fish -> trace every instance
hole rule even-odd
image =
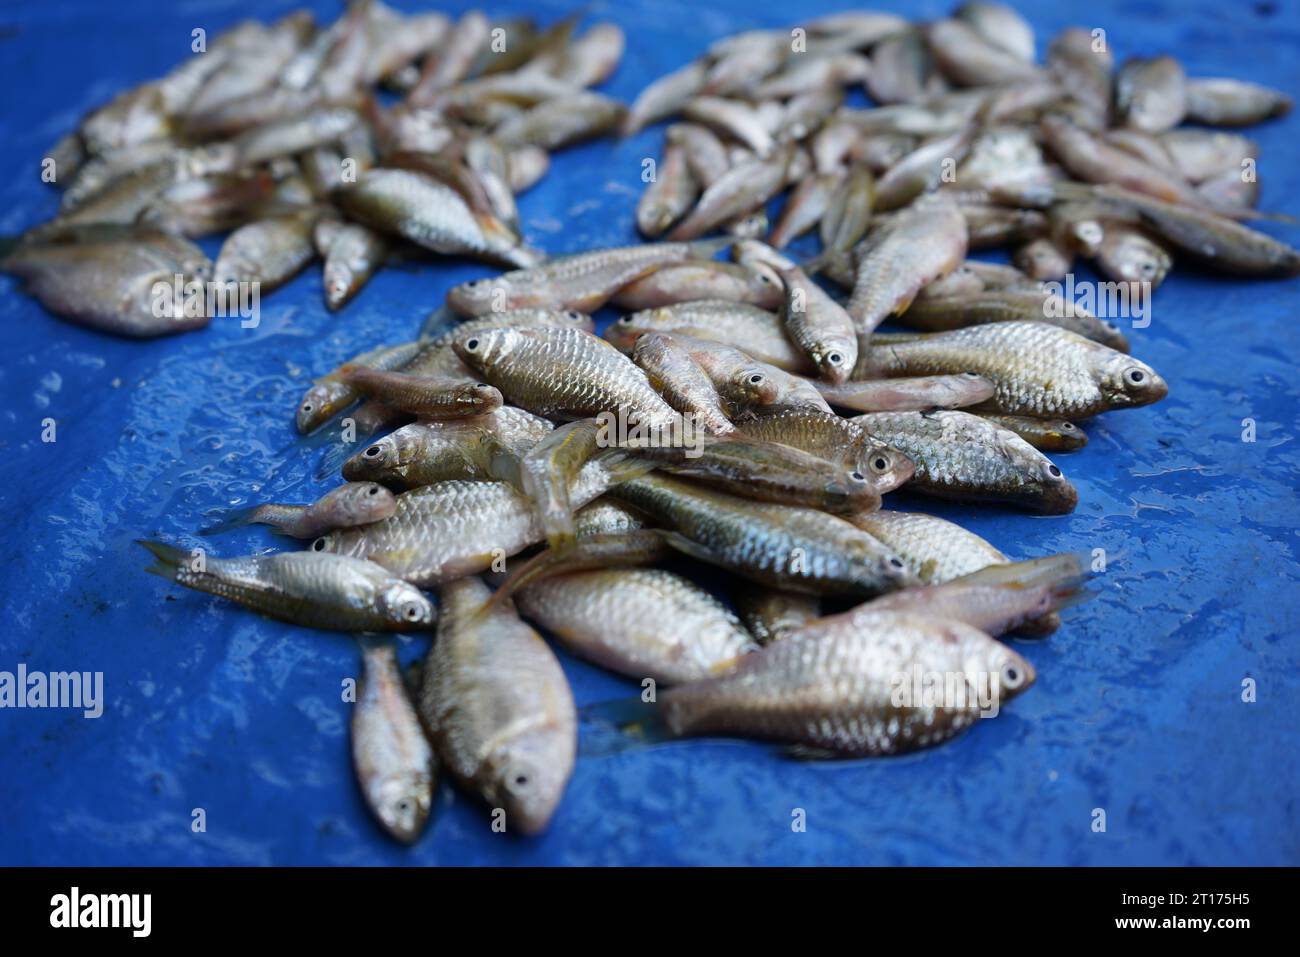
[[[240,165],[255,165],[285,156],[289,156],[334,143],[363,121],[357,110],[347,106],[316,108],[303,114],[276,120],[253,127],[239,134],[231,141]]]
[[[759,416],[743,417],[737,424],[742,433],[752,438],[791,446],[832,462],[854,466],[871,480],[878,493],[882,495],[899,487],[911,478],[915,467],[913,462],[901,452],[875,440],[861,427],[850,420],[831,413],[807,409],[795,409]]]
[[[822,259],[852,249],[862,238],[870,226],[872,212],[877,200],[877,183],[870,169],[864,165],[858,165],[850,168],[841,181],[819,225],[819,230],[823,245]]]
[[[702,60],[695,60],[678,69],[663,76],[653,82],[639,94],[628,110],[620,125],[620,134],[625,137],[633,135],[648,125],[681,112],[684,105],[703,90],[708,74],[708,64]]]
[[[346,367],[363,366],[378,370],[390,370],[400,368],[410,362],[419,352],[422,346],[419,342],[410,342],[392,346],[382,346],[353,357],[337,369],[315,380],[298,404],[295,415],[295,424],[299,434],[307,434],[315,430],[360,398],[360,393],[342,380],[341,370]]]
[[[264,504],[239,510],[224,517],[221,521],[200,530],[200,535],[213,535],[249,524],[263,524],[271,526],[278,533],[301,539],[311,539],[328,530],[367,524],[390,516],[396,508],[395,496],[386,488],[373,482],[356,483],[350,482],[329,491],[310,506],[275,504]]]
[[[853,250],[857,277],[846,309],[860,333],[870,333],[888,316],[905,312],[921,288],[955,268],[966,257],[967,233],[964,218],[955,203],[945,197],[935,196],[919,200],[890,223],[873,232]]]
[[[342,382],[366,397],[376,400],[393,409],[413,414],[425,420],[460,419],[483,415],[499,409],[504,401],[500,391],[486,383],[428,377],[397,371],[381,371],[363,365],[351,366],[345,365],[338,371]]]
[[[1181,128],[1167,131],[1159,136],[1158,142],[1174,167],[1189,182],[1200,183],[1218,174],[1230,171],[1240,177],[1243,161],[1258,159],[1260,145],[1243,135],[1214,130]]]
[[[866,89],[874,102],[883,105],[908,104],[917,102],[946,89],[947,83],[939,73],[927,43],[921,32],[915,29],[905,29],[881,41],[871,53],[871,68],[866,78]]]
[[[842,519],[813,509],[759,502],[693,486],[678,479],[649,475],[623,482],[609,491],[617,501],[633,506],[669,528],[668,543],[692,557],[713,564],[758,583],[802,593],[859,595],[885,592],[914,582],[902,562],[880,543]]]
[[[485,571],[545,538],[545,530],[532,500],[509,482],[492,480],[445,480],[398,494],[396,512],[387,519],[354,529],[336,530],[314,540],[312,550],[370,560],[414,585],[432,587]],[[588,503],[628,476],[641,474],[645,468],[628,463],[625,452],[593,459],[584,466],[569,494],[575,509]]]
[[[1039,321],[1057,325],[1123,352],[1130,351],[1127,339],[1113,323],[1098,318],[1078,304],[1052,292],[1007,290],[992,290],[965,297],[937,298],[918,298],[900,320],[908,327],[928,331],[944,331],[974,325],[1013,321]],[[1107,251],[1108,261],[1114,253]]]
[[[680,446],[658,445],[635,445],[638,457],[651,462],[660,470],[746,498],[758,501],[809,507],[833,513],[848,513],[879,508],[880,496],[871,479],[854,464],[835,463],[790,446],[732,435],[724,438],[697,437],[694,442]]]
[[[636,214],[637,226],[642,235],[653,238],[663,234],[691,209],[699,195],[700,189],[690,170],[685,149],[670,142],[665,147],[662,159],[655,169],[655,174],[638,203]]]
[[[592,334],[576,328],[540,328],[526,329],[502,327],[493,329],[462,331],[451,342],[456,354],[518,406],[539,415],[575,419],[616,413],[633,423],[649,429],[670,429],[680,424],[680,416],[653,389],[642,371],[608,342]]]
[[[694,208],[667,233],[667,240],[677,242],[695,239],[731,220],[741,217],[761,207],[787,184],[790,165],[794,154],[792,145],[787,145],[761,157],[741,162],[733,166],[705,188]]]
[[[587,91],[576,91],[565,95],[547,100],[527,110],[510,117],[494,128],[493,136],[505,146],[537,145],[549,151],[599,136],[620,126],[627,108],[620,102],[603,94]]]
[[[1071,272],[1075,258],[1073,249],[1053,238],[1044,236],[1032,240],[1017,248],[1011,257],[1015,267],[1031,279],[1042,281],[1060,281]]]
[[[952,134],[925,143],[888,168],[874,185],[873,210],[884,213],[902,208],[923,194],[930,192],[944,182],[945,170],[952,170],[946,175],[957,176],[958,165],[969,152],[972,134],[967,127]]]
[[[371,443],[342,464],[343,477],[351,481],[374,481],[400,492],[450,479],[486,479],[494,477],[492,461],[501,452],[517,457],[522,456],[555,427],[547,420],[511,406],[504,406],[491,413],[476,418],[410,423]]]
[[[750,582],[738,582],[732,596],[739,617],[759,645],[764,646],[784,638],[809,622],[821,617],[821,601],[818,597],[782,591],[756,585]]]
[[[1292,106],[1292,98],[1279,91],[1246,81],[1223,78],[1193,78],[1186,81],[1186,118],[1189,122],[1221,127],[1231,127],[1251,125],[1288,114]]]
[[[713,302],[721,301],[750,304],[763,309],[778,309],[783,301],[781,284],[767,271],[742,263],[731,263],[712,260],[696,260],[686,263],[665,265],[623,287],[610,299],[610,304],[621,309],[641,311],[686,303]]]
[[[536,505],[548,543],[553,549],[572,544],[576,535],[574,509],[569,492],[582,468],[610,440],[606,430],[593,419],[582,419],[559,427],[549,432],[518,459],[518,486]]]
[[[805,749],[804,754],[831,757],[859,757],[902,753],[947,741],[974,725],[982,713],[977,688],[993,701],[1005,702],[1025,691],[1035,681],[1035,671],[1023,657],[980,630],[965,624],[916,614],[881,612],[817,621],[745,657],[724,674],[663,690],[652,705],[638,699],[584,709],[584,717],[635,732],[638,740],[650,742],[697,736],[738,736],[766,740]],[[910,701],[913,675],[956,675],[964,692],[959,699]]]
[[[769,248],[763,260],[780,278],[785,292],[781,317],[789,337],[807,356],[822,378],[840,386],[847,380],[857,360],[858,344],[854,322],[847,312],[799,267]]]
[[[637,337],[631,358],[645,373],[651,385],[673,409],[681,413],[685,420],[697,425],[710,435],[729,435],[736,431],[709,376],[693,357],[688,347],[669,336],[649,331]]]
[[[723,344],[678,333],[671,333],[672,339],[686,348],[709,377],[732,417],[743,412],[759,410],[765,413],[786,409],[805,408],[829,412],[829,406],[811,383],[771,365],[757,361],[741,350]]]
[[[194,297],[184,290],[210,276],[211,264],[201,249],[180,237],[126,234],[119,237],[76,243],[20,243],[0,259],[0,269],[23,280],[25,289],[54,314],[95,330],[131,338],[149,338],[202,328],[211,321],[204,295]],[[176,289],[177,276],[181,277],[182,289]]]
[[[812,371],[811,362],[790,339],[779,315],[765,308],[752,304],[718,300],[700,300],[635,312],[621,317],[605,329],[604,336],[622,351],[629,351],[642,334],[648,332],[678,333],[740,349],[755,359],[791,373],[807,373]],[[773,286],[779,290],[779,281]]]
[[[572,573],[529,584],[515,595],[520,613],[550,631],[573,653],[610,670],[638,680],[649,679],[664,685],[680,684],[709,677],[731,666],[738,659],[759,647],[734,613],[709,593],[673,571],[651,568],[613,568]]]
[[[315,235],[317,251],[324,259],[323,280],[326,307],[331,311],[337,311],[353,299],[384,263],[389,251],[389,242],[381,233],[359,224],[351,223],[337,223],[323,233],[319,223]]]
[[[535,835],[546,829],[557,810],[576,761],[577,717],[571,690],[557,660],[541,637],[507,604],[483,611],[490,592],[480,580],[470,577],[446,584],[440,595],[442,612],[437,638],[426,657],[418,706],[432,737],[442,763],[455,779],[494,809],[494,821],[506,830]]]
[[[1065,419],[1044,419],[1025,416],[1005,415],[985,412],[982,416],[1002,428],[1014,432],[1035,448],[1046,451],[1076,451],[1088,443],[1087,435],[1080,427]]]
[[[731,168],[732,162],[727,149],[719,137],[706,127],[691,123],[674,123],[665,132],[665,144],[678,145],[684,150],[689,171],[699,186],[704,189],[714,184]]]
[[[933,22],[925,32],[930,51],[943,74],[959,86],[987,86],[1013,83],[1037,76],[1038,69],[1031,61],[1023,58],[1019,51],[1012,53],[1001,44],[993,42],[965,19],[945,19]]]
[[[447,294],[447,305],[463,316],[479,316],[491,312],[530,307],[572,309],[590,314],[603,305],[622,288],[664,266],[696,260],[708,260],[733,242],[728,239],[695,243],[662,243],[600,249],[552,259],[538,266],[504,273],[492,279],[477,279],[453,287]]]
[[[489,44],[491,25],[487,17],[479,10],[469,10],[452,25],[449,33],[425,59],[417,82],[407,95],[409,101],[416,104],[427,103],[435,99],[437,92],[453,86],[467,77],[480,50]]]
[[[1120,69],[1115,80],[1115,102],[1117,117],[1125,124],[1136,129],[1156,133],[1171,129],[1179,125],[1186,114],[1188,97],[1186,74],[1177,60],[1168,55],[1150,58],[1130,58]]]
[[[1098,270],[1112,280],[1129,283],[1134,289],[1154,290],[1163,282],[1173,264],[1171,255],[1141,230],[1120,222],[1106,222],[1103,226],[1103,240],[1098,249],[1095,260]],[[1106,343],[1115,347],[1114,343]]]
[[[1088,129],[1104,129],[1109,126],[1113,95],[1113,57],[1102,33],[1098,36],[1086,28],[1075,27],[1067,29],[1053,38],[1048,47],[1046,61],[1048,70],[1061,88],[1069,91],[1071,98],[1078,106],[1077,120],[1083,120]]]
[[[745,102],[716,96],[700,95],[688,100],[682,107],[680,113],[685,119],[709,127],[719,134],[737,141],[750,148],[759,159],[765,158],[776,149],[775,141],[756,110]]]
[[[355,183],[346,184],[335,192],[336,200],[347,215],[372,228],[401,238],[435,252],[451,255],[464,254],[499,260],[517,267],[535,265],[540,255],[522,245],[505,227],[485,229],[487,221],[473,212],[455,190],[425,174],[407,169],[375,167],[364,172]]]
[[[782,208],[782,212],[768,238],[769,244],[775,249],[784,249],[795,239],[817,226],[830,207],[845,174],[837,168],[824,173],[820,172],[799,182]]]
[[[365,637],[359,639],[364,671],[359,684],[351,721],[351,748],[354,767],[366,805],[388,834],[403,844],[410,844],[419,839],[430,817],[437,774],[437,759],[424,731],[399,667],[394,644]]]
[[[995,391],[992,383],[973,373],[965,373],[957,375],[946,375],[850,382],[838,386],[820,382],[815,385],[832,406],[863,412],[893,412],[959,408],[979,404],[991,398]]]
[[[878,441],[900,450],[915,463],[915,472],[907,485],[909,490],[962,501],[1006,502],[1043,514],[1065,514],[1074,510],[1078,501],[1078,492],[1052,461],[1015,434],[975,415],[959,410],[925,412],[867,413],[852,420]]]
[[[1165,398],[1169,386],[1150,366],[1132,357],[1058,327],[1040,322],[1003,322],[920,336],[907,342],[877,343],[855,372],[855,377],[934,375],[973,371],[995,385],[995,396],[982,408],[1006,414],[1027,415],[1043,418],[1085,418],[1108,410],[1145,406]]]
[[[289,281],[317,256],[313,238],[316,214],[311,212],[269,217],[253,221],[234,230],[223,243],[213,270],[213,281],[219,283],[258,283],[262,292],[269,292]]]
[[[395,577],[371,562],[317,550],[221,559],[201,552],[188,552],[162,542],[138,540],[156,559],[145,570],[189,588],[234,601],[269,617],[297,625],[328,630],[355,632],[425,631],[433,628],[438,615],[432,603],[418,588]]]
[[[1012,8],[1004,4],[972,0],[961,5],[954,13],[954,17],[970,26],[987,43],[1013,54],[1022,61],[1033,63],[1035,56],[1035,38],[1033,28]]]

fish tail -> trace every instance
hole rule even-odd
[[[0,236],[0,268],[4,268],[5,261],[8,257],[20,244],[22,237],[13,235]]]
[[[655,468],[655,463],[639,456],[627,449],[618,447],[604,450],[594,457],[604,468],[611,484],[615,485],[644,476]]]
[[[586,727],[580,739],[580,754],[586,757],[618,754],[673,740],[677,737],[667,725],[664,709],[660,703],[646,702],[639,696],[591,704],[579,710],[579,719]]]
[[[181,569],[189,557],[188,553],[174,546],[160,542],[140,539],[135,542],[150,551],[156,560],[153,564],[146,567],[144,571],[157,575],[170,581],[177,581]]]
[[[255,522],[255,516],[261,506],[250,506],[225,512],[220,520],[199,530],[198,534],[204,536],[221,534]]]

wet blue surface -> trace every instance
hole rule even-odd
[[[997,508],[927,507],[964,523],[1015,556],[1104,548],[1110,559],[1097,600],[1076,610],[1050,641],[1018,644],[1039,671],[1036,688],[953,744],[902,759],[826,764],[796,763],[754,743],[697,742],[580,761],[551,831],[535,841],[492,833],[481,807],[443,785],[435,824],[414,849],[393,847],[367,817],[352,779],[341,681],[356,674],[357,656],[349,638],[280,625],[144,574],[138,536],[188,543],[211,509],[254,500],[310,501],[327,488],[294,441],[290,413],[309,379],[373,343],[407,339],[449,286],[487,270],[453,262],[385,272],[340,316],[322,307],[318,265],[264,301],[259,329],[220,319],[209,330],[151,343],[122,342],[57,321],[0,278],[4,357],[0,365],[0,501],[4,513],[0,669],[103,671],[106,703],[98,720],[59,710],[0,710],[0,863],[159,864],[859,864],[1300,864],[1296,807],[1299,686],[1297,448],[1297,282],[1226,282],[1179,269],[1156,296],[1150,328],[1130,331],[1134,351],[1171,382],[1165,403],[1092,421],[1086,450],[1056,459],[1081,490],[1078,512],[1065,518],[1032,517]],[[0,7],[0,68],[7,101],[0,125],[0,233],[13,233],[53,214],[57,196],[39,181],[39,158],[86,108],[167,68],[187,52],[191,28],[220,29],[254,7],[239,3],[64,3]],[[1070,23],[1105,26],[1117,54],[1175,52],[1193,74],[1239,76],[1300,93],[1300,12],[1295,5],[1093,1],[1032,6],[1040,41]],[[632,241],[641,157],[658,154],[658,127],[624,143],[597,143],[557,155],[550,177],[520,201],[529,240],[553,253]],[[620,71],[604,89],[626,98],[727,31],[780,24],[841,5],[719,3],[709,10],[649,1],[591,6],[625,26],[633,40]],[[1300,216],[1299,118],[1257,127],[1264,207]],[[630,684],[564,656],[579,705],[629,694]],[[223,554],[272,547],[271,536],[252,530],[222,540]],[[935,17],[949,4],[880,2],[873,6]],[[506,3],[499,9],[557,15],[564,7]],[[40,441],[44,418],[57,420],[57,442]],[[207,832],[191,832],[192,809],[206,810]],[[1257,681],[1257,702],[1242,702],[1243,679]],[[1095,808],[1106,810],[1106,833],[1091,830]],[[807,812],[806,833],[790,828],[796,808]],[[1256,422],[1257,441],[1241,441],[1245,418]],[[258,4],[264,18],[289,4]]]

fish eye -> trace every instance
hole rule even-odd
[[[862,482],[866,481],[866,477],[859,471],[856,470],[850,473],[850,477],[853,481],[858,482]]]
[[[963,374],[969,377],[977,377],[979,373],[972,371],[967,371],[963,373]]]
[[[765,380],[765,376],[759,373],[755,373],[750,376],[748,380],[750,384],[755,385],[761,384]]]
[[[1075,427],[1069,422],[1063,422],[1060,427],[1062,431],[1073,431]]]
[[[370,485],[366,491],[366,495],[373,496],[379,493],[379,485]]]
[[[620,318],[619,321],[622,324],[631,324],[632,320],[632,315],[627,315]]]
[[[564,314],[567,318],[573,321],[581,321],[583,318],[582,314],[570,309]]]
[[[1062,474],[1060,468],[1053,464],[1047,468],[1048,473],[1053,477],[1061,477]]]
[[[895,557],[890,559],[890,565],[896,568],[901,569],[905,567],[904,563],[900,558]]]
[[[422,616],[422,610],[418,603],[412,601],[408,601],[401,606],[400,614],[405,620],[413,622],[420,620]]]
[[[883,473],[888,469],[889,463],[886,457],[881,454],[872,459],[870,466],[872,470],[879,473]]]
[[[1127,371],[1125,375],[1126,380],[1135,385],[1142,384],[1145,380],[1145,374],[1142,370],[1134,368]]]
[[[475,383],[473,387],[476,390],[481,391],[485,391],[493,388],[492,386],[486,383],[479,382],[481,383]]]
[[[326,541],[325,537],[319,537],[311,544],[311,549],[316,552],[321,552],[325,550],[326,545]]]
[[[304,402],[301,407],[302,412],[309,412],[313,411],[313,407],[312,403],[308,402]]]
[[[483,284],[485,280],[481,279],[477,279],[466,283],[467,288],[474,288],[478,287]]]
[[[1009,664],[1003,667],[1001,674],[1001,682],[1004,687],[1014,690],[1022,685],[1025,677],[1017,666],[1013,664]]]
[[[759,273],[758,275],[760,281],[767,284],[771,284],[773,279],[765,273]]]
[[[527,785],[529,781],[528,775],[521,773],[515,776],[514,782],[517,787],[523,787]]]
[[[1139,270],[1142,275],[1147,276],[1154,274],[1155,270],[1155,264],[1148,262],[1140,264]]]
[[[363,456],[369,458],[374,458],[379,456],[382,452],[382,448],[378,445],[372,445],[364,451]]]
[[[838,352],[832,352],[826,356],[828,363],[835,366],[841,365],[844,361],[844,358],[842,354]]]
[[[476,351],[479,345],[479,339],[475,337],[468,339],[465,343],[465,349],[471,352]]]

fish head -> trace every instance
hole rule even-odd
[[[981,659],[976,669],[996,678],[998,684],[1000,700],[1006,701],[1022,693],[1032,686],[1036,679],[1036,671],[1030,663],[1014,650],[1000,642],[989,640],[980,643],[982,648]]]
[[[639,313],[624,315],[607,327],[603,337],[622,352],[630,352],[646,330],[641,321],[647,314],[651,315],[662,310],[648,310],[647,313]]]
[[[453,350],[459,358],[472,368],[482,373],[493,367],[512,352],[516,350],[525,337],[522,330],[505,327],[486,329],[464,330],[455,335],[451,341]]]
[[[413,768],[375,776],[366,782],[367,796],[385,830],[398,841],[408,844],[414,842],[423,831],[430,814],[432,802],[432,782],[427,768]]]
[[[731,391],[743,400],[743,404],[750,406],[771,406],[782,396],[782,390],[780,385],[767,369],[755,364],[745,364],[734,371],[730,377]]]
[[[871,478],[860,470],[859,466],[853,465],[837,470],[828,480],[823,490],[823,506],[827,510],[851,513],[877,511],[880,507],[880,493]]]
[[[342,468],[343,477],[354,482],[385,482],[399,476],[419,456],[421,447],[415,436],[409,430],[400,430],[376,440],[346,461]]]
[[[492,413],[503,406],[504,400],[502,393],[492,385],[482,382],[467,382],[456,386],[451,390],[455,405],[470,415],[480,415]]]
[[[394,580],[383,588],[377,596],[378,608],[386,620],[396,626],[398,630],[430,630],[437,621],[437,612],[431,600],[415,586],[403,581]]]
[[[391,516],[396,509],[396,498],[390,490],[375,482],[350,482],[334,490],[325,497],[325,509],[332,524],[338,527],[351,527],[373,523]]]
[[[1127,354],[1112,352],[1101,360],[1096,366],[1094,374],[1100,391],[1110,409],[1149,405],[1162,399],[1168,394],[1168,385],[1151,367]]]
[[[878,494],[884,494],[899,487],[912,478],[916,469],[915,462],[899,450],[883,445],[872,445],[861,454],[857,463],[857,470],[868,477]]]
[[[491,313],[498,302],[508,294],[508,286],[502,277],[495,279],[484,278],[465,282],[454,287],[447,293],[447,304],[458,313],[467,316],[479,316]],[[499,308],[507,308],[504,304]]]
[[[560,326],[577,328],[590,333],[595,333],[595,322],[589,314],[573,309],[557,310],[553,313],[559,320]]]
[[[337,310],[346,304],[358,287],[358,277],[352,263],[345,260],[327,259],[323,271],[323,282],[326,305],[331,310]]]
[[[572,745],[555,728],[547,724],[514,736],[497,748],[489,759],[494,801],[505,810],[508,826],[527,834],[537,834],[545,829],[559,804],[572,767]]]
[[[883,551],[877,544],[872,551],[874,566],[869,584],[872,590],[879,594],[883,594],[922,584],[918,576],[901,557],[888,550]]]
[[[299,432],[304,434],[315,430],[357,397],[355,392],[341,381],[329,379],[318,382],[308,389],[301,400],[295,415],[296,426]]]

